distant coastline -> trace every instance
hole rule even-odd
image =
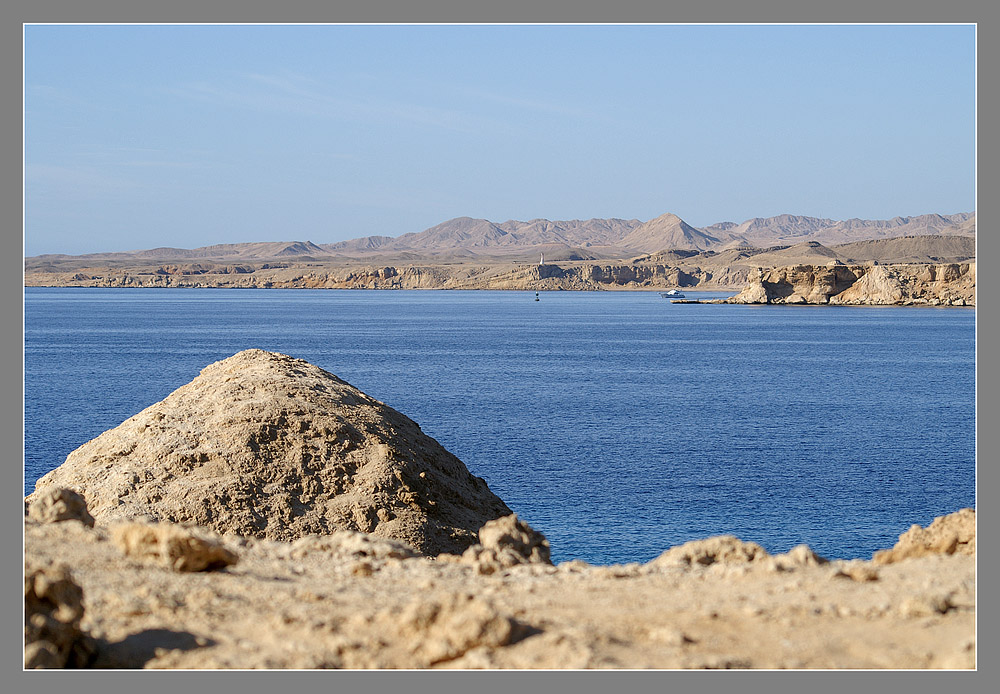
[[[38,287],[158,288],[333,289],[405,290],[422,289],[551,291],[652,290],[676,287],[698,290],[728,290],[735,294],[727,299],[712,299],[708,303],[815,305],[894,305],[975,306],[976,293],[976,262],[934,264],[922,263],[883,265],[876,262],[848,266],[835,259],[825,264],[800,264],[769,269],[736,265],[718,269],[686,268],[661,264],[596,265],[589,263],[538,265],[502,265],[494,266],[444,265],[329,268],[295,265],[234,273],[120,269],[69,273],[33,273],[25,275],[25,286]]]
[[[24,287],[126,287],[219,288],[577,290],[631,290],[681,288],[739,292],[736,303],[825,303],[863,277],[875,278],[866,268],[892,266],[891,287],[857,284],[848,303],[967,305],[975,304],[976,213],[836,221],[791,215],[722,223],[699,229],[670,213],[649,221],[610,219],[494,223],[483,219],[457,218],[420,232],[394,237],[368,237],[321,245],[307,241],[224,244],[193,249],[159,248],[134,252],[36,256],[24,259]],[[784,278],[763,279],[764,285],[748,287],[769,272],[794,267],[792,285],[830,279],[823,267],[850,267],[833,282],[837,290],[821,287],[776,288]]]

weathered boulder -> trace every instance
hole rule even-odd
[[[731,535],[722,535],[700,540],[694,540],[668,550],[649,563],[654,566],[674,565],[691,566],[701,565],[706,566],[718,563],[723,564],[744,564],[762,560],[770,556],[764,548],[756,543],[742,541]]]
[[[70,489],[52,486],[32,496],[31,502],[27,508],[27,515],[30,520],[42,523],[58,522],[70,520],[76,520],[90,527],[94,526],[95,520],[88,510],[84,497],[78,493]]]
[[[479,543],[468,548],[458,561],[475,566],[479,573],[488,574],[520,564],[544,564],[551,565],[549,542],[542,533],[536,531],[514,514],[487,522],[479,531]]]
[[[966,508],[951,514],[935,518],[931,524],[925,528],[915,524],[902,534],[893,548],[876,552],[873,557],[873,564],[889,564],[912,558],[938,554],[956,554],[975,555],[976,541],[976,514],[974,509]]]
[[[443,598],[429,600],[423,596],[408,603],[399,610],[381,610],[370,620],[383,634],[391,634],[409,644],[409,653],[402,657],[406,667],[427,667],[455,660],[471,651],[484,651],[509,646],[531,632],[528,627],[487,601],[468,593],[456,593]]]
[[[412,420],[316,366],[290,356],[253,349],[207,366],[200,375],[165,398],[72,452],[63,464],[37,481],[30,505],[53,487],[67,487],[82,494],[97,521],[141,519],[199,525],[221,532],[275,540],[293,540],[309,535],[324,535],[340,529],[364,532],[405,542],[423,554],[460,553],[476,542],[479,527],[512,511],[456,457],[423,432]]]
[[[196,572],[224,568],[237,562],[239,555],[224,546],[220,540],[203,529],[182,527],[174,524],[120,523],[111,528],[111,538],[125,555],[141,563],[156,564],[181,572]]]
[[[24,668],[48,668],[82,667],[86,665],[93,650],[92,645],[80,628],[80,622],[84,614],[82,589],[74,580],[69,570],[61,565],[37,565],[27,558],[24,567]]]

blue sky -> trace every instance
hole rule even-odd
[[[25,26],[25,254],[98,252],[250,241],[305,240],[323,243],[376,234],[398,236],[460,216],[506,219],[652,218],[671,211],[695,226],[787,213],[842,219],[972,211],[975,205],[975,29],[965,26],[60,26]]]

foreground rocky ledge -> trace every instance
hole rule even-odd
[[[903,534],[900,554],[871,561],[824,561],[802,546],[784,555],[770,556],[757,545],[726,536],[685,544],[644,565],[591,566],[577,560],[554,566],[547,562],[547,544],[514,517],[496,520],[462,556],[421,557],[401,543],[346,531],[287,542],[214,535],[202,529],[125,523],[91,527],[80,521],[26,521],[26,666],[121,668],[793,668],[975,668],[975,602],[974,511],[966,510]],[[192,571],[175,560],[208,556],[216,556],[215,569]]]

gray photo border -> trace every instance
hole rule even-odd
[[[778,0],[703,0],[682,5],[645,0],[534,0],[474,4],[460,0],[377,0],[330,3],[319,0],[285,0],[282,4],[260,0],[178,0],[168,5],[112,0],[18,0],[4,4],[0,25],[4,92],[22,94],[22,26],[27,23],[671,23],[977,23],[978,114],[997,113],[995,82],[981,66],[997,64],[993,16],[997,13],[986,0],[953,0],[945,4],[931,0],[843,0],[835,5]],[[4,562],[2,616],[6,678],[17,679],[10,692],[50,691],[66,687],[85,692],[172,692],[180,688],[218,692],[268,692],[291,687],[297,692],[416,690],[426,692],[465,691],[607,691],[613,688],[631,691],[840,691],[850,689],[910,692],[985,691],[996,641],[995,597],[996,556],[990,534],[978,556],[979,580],[977,620],[978,672],[656,672],[634,671],[596,672],[269,672],[24,672],[19,659],[23,641],[15,626],[24,602],[13,594],[19,574],[13,562]],[[16,98],[7,98],[3,106],[3,208],[5,217],[2,306],[5,329],[2,333],[3,436],[5,457],[22,463],[3,465],[4,490],[23,489],[23,220],[16,217],[23,203],[23,153]],[[983,368],[996,341],[997,320],[979,321],[977,312],[977,413],[997,413],[997,372]],[[996,182],[996,147],[988,128],[977,127],[977,180]],[[996,517],[991,503],[980,509],[978,499],[992,499],[998,477],[994,465],[977,465],[977,512],[980,528]],[[24,545],[14,514],[22,505],[12,498],[4,504],[3,545],[5,549]],[[997,451],[997,434],[988,427],[977,428],[977,461],[992,461]],[[989,273],[981,277],[976,311],[994,312],[996,282]],[[977,196],[977,219],[987,230],[996,217],[989,197],[982,207]],[[996,234],[977,234],[978,255],[994,257]],[[21,260],[12,249],[21,240]],[[20,293],[13,282],[22,279]]]

